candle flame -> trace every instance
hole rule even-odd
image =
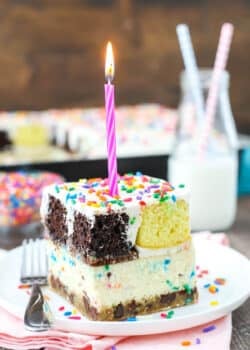
[[[108,82],[111,83],[114,77],[114,73],[115,69],[114,64],[114,58],[113,53],[112,46],[111,42],[108,42],[106,49],[106,54],[105,71],[105,77]]]

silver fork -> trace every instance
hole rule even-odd
[[[22,244],[22,254],[21,275],[20,279],[21,283],[28,284],[32,286],[30,298],[24,314],[24,324],[26,329],[30,331],[46,331],[51,327],[52,321],[51,312],[47,303],[44,299],[41,287],[47,284],[47,279],[48,267],[47,258],[44,240],[38,239],[35,240],[31,239],[25,239]]]

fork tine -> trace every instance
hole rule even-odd
[[[39,243],[38,239],[33,239],[32,242],[32,260],[31,258],[32,271],[31,276],[34,278],[36,278],[40,276],[40,265],[39,267],[40,261],[40,254]]]
[[[31,279],[32,277],[33,279],[36,274],[35,273],[36,268],[35,265],[35,253],[34,255],[35,247],[35,241],[34,239],[30,239],[29,245],[30,251],[30,275]]]
[[[48,273],[48,258],[45,244],[45,240],[44,243],[44,248],[45,252],[44,256],[45,262],[45,274],[47,277]]]
[[[47,284],[48,268],[48,259],[46,247],[46,242],[47,241],[43,240],[41,245],[43,250],[43,275],[46,276],[46,282]]]
[[[45,243],[43,240],[40,240],[40,246],[39,244],[40,250],[40,274],[43,276],[47,276],[48,272],[48,262],[46,250]]]
[[[21,273],[21,279],[25,278],[27,275],[27,246],[28,242],[27,239],[25,239],[22,244],[22,256]]]
[[[37,276],[41,276],[42,275],[41,266],[41,247],[40,240],[38,239],[35,240],[36,247],[37,259],[36,258],[37,262]]]
[[[43,241],[39,239],[25,239],[22,244],[23,248],[22,258],[21,271],[21,283],[28,283],[33,284],[31,283],[47,284],[47,257],[45,251],[45,246]]]
[[[41,266],[45,264],[44,257],[45,257],[44,242],[39,239],[31,239],[23,241],[23,258],[21,270],[21,283],[27,283],[32,285],[31,294],[28,304],[25,311],[24,318],[24,325],[27,330],[32,331],[46,331],[51,327],[53,320],[52,314],[48,305],[43,296],[42,290],[40,286],[47,284],[47,275],[44,273],[43,275],[44,270]]]

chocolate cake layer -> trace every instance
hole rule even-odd
[[[115,213],[111,212],[107,215],[95,215],[93,225],[89,222],[86,216],[80,213],[75,212],[73,222],[73,233],[68,237],[67,216],[67,210],[56,197],[50,196],[48,206],[48,214],[45,223],[49,235],[52,241],[67,244],[73,252],[80,254],[85,262],[91,265],[99,265],[109,263],[114,263],[136,259],[138,255],[136,250],[128,239],[126,232],[128,227],[129,217],[126,213]]]
[[[123,320],[129,317],[151,313],[195,303],[198,299],[198,293],[197,288],[190,290],[184,290],[167,294],[162,294],[149,299],[145,299],[137,302],[133,299],[125,303],[120,303],[109,308],[103,309],[99,311],[92,305],[90,304],[88,296],[83,291],[81,296],[67,292],[67,287],[61,282],[59,278],[55,278],[53,275],[49,275],[49,281],[50,285],[54,290],[56,292],[69,301],[84,315],[93,320],[108,321]]]
[[[101,215],[95,216],[94,224],[92,228],[85,215],[78,213],[77,212],[74,217],[73,231],[72,242],[76,249],[83,250],[87,256],[89,255],[96,258],[103,258],[106,256],[111,256],[116,257],[128,255],[132,245],[131,242],[127,242],[127,237],[126,233],[129,218],[126,213],[111,213],[108,215]]]
[[[60,200],[59,200],[52,196],[49,196],[48,210],[48,214],[46,218],[45,219],[45,225],[48,231],[50,238],[54,241],[65,243],[67,239],[68,228],[66,224],[66,219],[67,211],[65,207],[61,204]]]

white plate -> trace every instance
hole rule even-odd
[[[69,303],[49,290],[45,289],[45,294],[49,299],[49,303],[55,318],[55,323],[56,327],[69,331],[82,332],[95,335],[135,335],[161,333],[183,329],[213,321],[214,320],[229,313],[241,305],[248,297],[250,293],[250,264],[248,259],[232,249],[207,241],[206,242],[194,239],[197,259],[197,278],[198,282],[199,300],[197,304],[174,309],[174,315],[170,318],[163,317],[163,311],[146,316],[138,316],[135,321],[131,320],[111,322],[91,321],[88,320],[76,312]],[[0,305],[19,317],[23,317],[25,306],[28,301],[28,297],[29,289],[19,289],[19,272],[21,260],[21,249],[17,248],[7,253],[0,263]],[[208,284],[217,286],[218,290],[214,295],[209,291]],[[216,285],[214,282],[216,278],[221,278],[225,279],[225,285]],[[77,316],[81,319],[70,319],[65,312],[72,312],[72,316]],[[169,310],[164,313],[168,315]]]

